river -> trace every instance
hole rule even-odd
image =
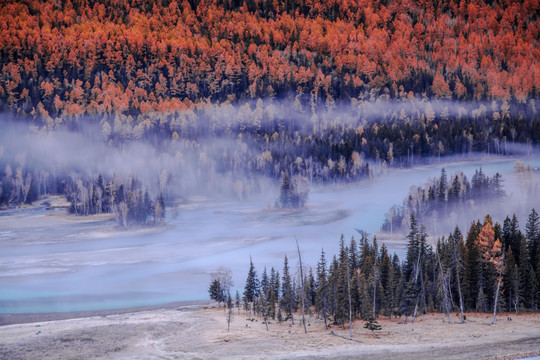
[[[272,208],[278,193],[262,194],[247,201],[238,201],[192,198],[180,207],[179,216],[164,229],[117,231],[113,222],[97,218],[82,219],[64,214],[62,210],[48,211],[43,208],[17,210],[0,213],[0,314],[35,313],[102,310],[164,304],[172,302],[208,299],[210,272],[223,265],[233,271],[234,289],[242,292],[251,256],[260,276],[264,267],[274,267],[281,272],[284,258],[287,254],[293,273],[297,268],[296,237],[300,244],[304,263],[315,268],[323,247],[327,255],[328,263],[337,251],[339,238],[342,233],[348,242],[352,235],[358,237],[357,228],[373,234],[377,233],[385,214],[392,205],[401,203],[411,185],[421,185],[430,177],[438,176],[443,165],[449,175],[461,169],[470,179],[475,169],[482,167],[487,176],[499,171],[505,180],[505,190],[518,206],[525,201],[519,190],[519,181],[513,172],[514,158],[490,158],[425,166],[409,169],[394,169],[374,179],[343,186],[329,186],[312,190],[305,209],[297,211],[276,210]],[[403,258],[405,242],[404,236],[402,241],[388,243],[389,249]],[[540,157],[529,157],[524,161],[536,168],[540,168]],[[540,199],[534,199],[536,208],[540,208]],[[520,217],[521,227],[526,223],[526,217]],[[528,215],[531,208],[518,210]]]

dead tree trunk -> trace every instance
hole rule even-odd
[[[301,294],[302,298],[302,321],[305,333],[307,334],[307,330],[305,320],[305,293],[304,282],[303,269],[301,255],[297,238],[295,237],[298,252],[299,258],[300,268],[300,272],[302,288]]]
[[[441,282],[443,297],[443,301],[442,303],[444,311],[449,323],[451,322],[450,317],[450,307],[449,292],[448,290],[449,286],[448,281],[445,275],[445,272],[440,259],[440,255],[437,250],[437,258],[439,266],[441,278]]]
[[[498,282],[495,297],[494,308],[493,317],[489,325],[491,325],[495,322],[498,304],[498,299],[502,277],[502,270],[503,266],[500,266],[498,280]]]
[[[460,305],[460,309],[461,321],[462,325],[465,322],[464,311],[463,299],[461,286],[460,279],[460,275],[459,268],[461,263],[458,258],[457,255],[457,249],[455,249],[454,252],[454,260],[456,264],[456,271],[458,290]]]
[[[418,279],[420,263],[420,254],[419,254],[416,266],[415,273],[415,286],[417,285]],[[419,294],[417,294],[416,299],[415,309],[414,311],[413,318],[411,321],[413,324],[416,318],[418,309],[419,301]]]
[[[351,298],[350,279],[350,274],[348,260],[347,263],[347,279],[348,291],[349,311],[349,339],[352,339],[352,302]]]

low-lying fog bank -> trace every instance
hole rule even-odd
[[[343,186],[331,186],[312,189],[305,209],[289,210],[274,208],[277,189],[243,201],[203,198],[188,199],[179,207],[179,216],[166,227],[153,231],[115,231],[115,223],[103,219],[67,216],[40,208],[4,214],[0,218],[0,289],[0,313],[31,313],[115,309],[168,303],[178,301],[200,300],[208,298],[209,273],[221,265],[233,270],[234,289],[242,291],[251,257],[258,269],[274,267],[281,271],[284,255],[288,255],[290,264],[297,268],[295,235],[299,240],[304,262],[309,266],[315,266],[323,247],[329,257],[337,252],[340,233],[347,239],[358,235],[356,228],[375,234],[379,231],[386,211],[393,205],[401,202],[411,186],[423,184],[427,178],[438,176],[444,164],[448,174],[461,169],[469,178],[479,166],[488,176],[500,171],[505,181],[504,186],[509,198],[503,205],[508,214],[516,213],[523,220],[531,209],[531,201],[540,209],[539,198],[525,198],[521,192],[519,180],[512,169],[516,158],[490,158],[405,169],[391,170],[377,178]],[[405,237],[394,236],[387,244],[391,253],[395,251],[403,260]],[[540,167],[540,158],[522,159],[536,168]],[[483,218],[486,209],[479,209],[478,218]],[[459,225],[464,229],[471,221]]]

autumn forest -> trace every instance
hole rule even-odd
[[[167,1],[103,0],[29,1],[4,1],[0,9],[0,64],[3,68],[0,83],[0,108],[5,111],[37,117],[52,124],[85,115],[99,119],[111,115],[135,116],[134,127],[150,112],[166,112],[190,109],[199,104],[263,98],[296,98],[305,106],[325,106],[354,99],[404,99],[418,97],[434,99],[489,100],[523,103],[540,95],[540,73],[538,41],[540,29],[538,1],[384,1],[269,1]]]

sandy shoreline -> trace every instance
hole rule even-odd
[[[403,319],[379,319],[382,328],[377,338],[364,328],[362,320],[353,323],[352,335],[356,342],[331,335],[331,330],[344,335],[348,335],[348,329],[336,327],[326,330],[321,320],[314,317],[308,317],[308,334],[304,333],[298,322],[293,326],[290,322],[279,324],[271,320],[267,330],[261,319],[235,310],[230,330],[227,331],[226,313],[221,309],[207,307],[202,304],[170,305],[166,308],[142,310],[112,314],[98,314],[89,317],[15,324],[0,326],[0,359],[42,359],[46,358],[69,359],[91,358],[96,359],[283,359],[291,358],[306,359],[356,359],[360,358],[381,359],[455,359],[472,358],[477,359],[514,354],[531,354],[540,353],[540,314],[501,314],[494,326],[488,326],[489,314],[467,314],[467,324],[460,324],[454,318],[451,323],[443,322],[443,314],[429,314],[419,317],[415,323],[399,324]]]
[[[34,313],[12,314],[0,314],[0,326],[19,324],[42,322],[95,317],[103,317],[107,316],[158,310],[171,309],[180,309],[188,307],[193,309],[211,305],[209,301],[184,301],[160,305],[118,309],[86,311],[67,312],[47,313]]]

